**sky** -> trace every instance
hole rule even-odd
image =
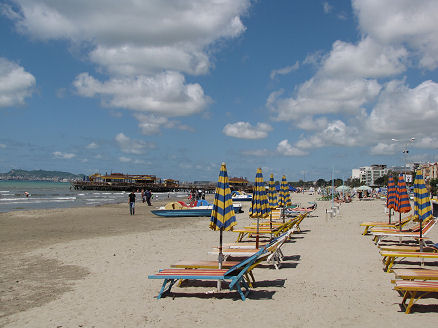
[[[402,166],[406,162],[438,162],[438,0],[338,0],[334,1],[246,0],[62,0],[2,0],[0,5],[0,173],[15,169],[58,170],[85,174],[117,172],[132,174],[150,174],[182,181],[217,180],[221,163],[226,162],[229,176],[255,178],[257,168],[261,167],[266,180],[271,172],[278,181],[284,174],[289,181],[325,179],[350,177],[352,169],[375,164]]]

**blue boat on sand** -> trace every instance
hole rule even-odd
[[[161,207],[157,210],[150,211],[157,216],[168,217],[207,217],[211,216],[211,212],[213,208],[213,205],[204,200],[201,200],[196,202],[195,206],[190,206],[183,202],[172,202],[167,204],[163,207]],[[241,204],[234,203],[233,206],[236,213],[241,213]]]

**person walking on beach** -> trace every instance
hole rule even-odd
[[[133,190],[129,195],[129,203],[130,211],[130,215],[134,215],[135,213],[135,200],[136,196]]]
[[[152,194],[150,190],[146,190],[145,194],[146,198],[146,203],[147,201],[148,206],[152,206],[151,201]]]
[[[145,203],[146,199],[145,192],[143,188],[141,191],[142,202]]]

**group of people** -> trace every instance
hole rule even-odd
[[[200,190],[196,191],[197,190],[192,190],[188,197],[188,200],[191,201],[199,200],[201,199],[205,199],[205,191]]]
[[[135,206],[136,196],[134,190],[128,195],[129,202],[130,214],[130,215],[134,215],[135,213]],[[146,201],[148,206],[152,206],[151,202],[152,194],[150,190],[146,190],[146,192],[143,188],[141,191],[142,202],[145,203]]]

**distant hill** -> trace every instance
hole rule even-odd
[[[34,170],[29,171],[20,169],[13,169],[6,173],[0,173],[0,178],[5,179],[12,179],[35,180],[46,180],[77,179],[82,178],[83,174],[76,175],[72,173],[59,171]]]

